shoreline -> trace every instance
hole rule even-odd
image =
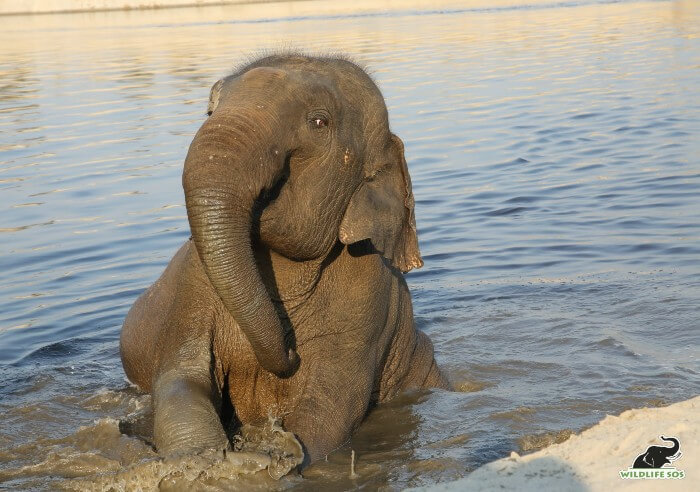
[[[277,0],[80,0],[76,1],[64,0],[17,0],[13,2],[0,4],[0,16],[28,15],[41,14],[57,14],[91,12],[100,12],[159,9],[218,6],[238,4],[271,3]]]
[[[564,442],[552,445],[531,454],[521,456],[514,452],[508,457],[485,464],[460,480],[410,490],[425,492],[480,491],[513,490],[539,492],[543,490],[608,492],[612,488],[616,490],[652,491],[659,490],[687,490],[697,479],[697,472],[700,468],[700,396],[663,407],[626,410],[618,416],[608,415],[592,427],[572,436]],[[676,437],[680,443],[680,457],[663,468],[655,469],[631,469],[635,459],[650,446],[671,446],[660,439],[660,435]]]
[[[553,0],[465,0],[357,0],[351,3],[329,3],[318,0],[16,0],[12,2],[0,2],[0,17],[65,14],[117,12],[136,12],[146,10],[168,10],[194,8],[213,8],[225,9],[233,7],[246,11],[262,9],[267,15],[276,3],[282,12],[294,11],[294,13],[343,15],[399,9],[439,9],[490,8],[499,9],[525,5],[552,4]],[[572,0],[564,0],[560,3],[565,4]]]

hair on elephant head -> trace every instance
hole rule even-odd
[[[188,217],[197,251],[213,287],[250,342],[261,366],[282,377],[293,373],[300,360],[292,348],[287,349],[282,326],[256,266],[253,250],[257,242],[288,258],[301,261],[326,257],[340,240],[345,245],[367,240],[397,268],[405,272],[422,264],[417,241],[411,184],[401,140],[390,132],[386,106],[376,85],[362,69],[346,59],[284,55],[269,56],[253,62],[214,84],[211,91],[207,119],[197,133],[188,151],[183,176]]]

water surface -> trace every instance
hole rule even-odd
[[[156,278],[189,233],[180,181],[183,158],[194,133],[204,119],[210,84],[263,49],[295,48],[346,53],[369,68],[387,99],[393,131],[403,139],[413,179],[419,236],[426,267],[408,274],[417,323],[434,340],[438,361],[461,392],[412,392],[374,411],[350,443],[307,472],[275,484],[283,489],[378,487],[394,490],[461,477],[487,461],[543,446],[627,408],[668,404],[700,393],[699,339],[700,263],[700,49],[700,11],[694,1],[489,2],[477,0],[391,10],[385,13],[309,13],[309,2],[261,7],[227,7],[0,18],[0,352],[0,489],[79,487],[72,479],[107,480],[124,467],[155,460],[150,447],[117,431],[117,419],[149,406],[149,399],[126,384],[118,355],[118,335],[124,316],[136,297]],[[357,478],[348,478],[351,448],[357,452]],[[258,476],[242,485],[268,487],[273,483]],[[144,472],[141,484],[155,487],[154,478]]]

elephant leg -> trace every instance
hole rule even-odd
[[[416,386],[422,388],[433,388],[452,389],[449,382],[440,370],[434,357],[434,351],[432,343],[429,338],[425,333],[416,331],[416,347],[409,363],[410,368],[406,378],[406,386]]]
[[[312,384],[291,413],[284,418],[284,429],[294,433],[303,445],[305,454],[303,467],[326,456],[347,442],[355,429],[359,426],[367,411],[371,395],[372,384],[370,371],[352,371],[348,374],[352,377],[343,381],[337,380],[338,368],[329,363],[327,368],[310,377]],[[361,368],[361,364],[357,363],[356,367]]]
[[[379,379],[378,398],[380,403],[392,399],[402,391],[409,388],[440,388],[449,390],[453,389],[450,383],[438,367],[434,355],[434,349],[431,341],[427,335],[415,327],[411,299],[407,289],[403,288],[399,295],[398,317],[396,327],[388,346],[385,359],[382,364],[381,374]]]
[[[164,354],[164,363],[155,379],[152,390],[154,413],[154,442],[161,457],[176,454],[188,454],[208,449],[225,449],[230,445],[221,422],[218,410],[220,398],[220,393],[213,374],[212,366],[213,360],[208,336],[201,336],[175,346]]]
[[[379,396],[379,402],[390,400],[403,390],[410,388],[440,388],[449,390],[453,389],[450,383],[440,370],[434,358],[434,351],[432,343],[427,335],[415,329],[412,322],[401,327],[394,338],[380,379]]]

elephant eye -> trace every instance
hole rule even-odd
[[[320,129],[328,126],[328,120],[326,117],[322,116],[318,115],[320,116],[315,116],[311,118],[309,122],[313,129]]]
[[[322,109],[317,109],[307,114],[307,121],[310,128],[314,130],[321,130],[329,127],[330,116],[326,110]]]

